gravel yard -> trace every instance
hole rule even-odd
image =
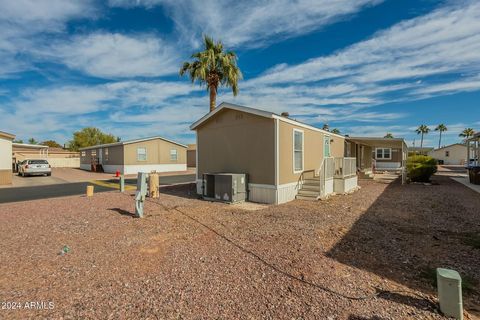
[[[480,195],[447,177],[436,176],[434,186],[386,184],[369,181],[361,181],[362,189],[355,193],[318,202],[294,201],[280,206],[228,205],[197,200],[191,186],[167,187],[158,201],[149,200],[145,205],[146,217],[142,219],[133,218],[134,202],[131,194],[112,192],[97,194],[92,198],[72,197],[0,205],[0,301],[20,302],[22,310],[0,310],[0,318],[23,319],[27,317],[113,319],[217,318],[356,319],[443,319],[430,301],[435,301],[432,272],[435,267],[451,267],[459,271],[466,281],[465,304],[468,310],[467,319],[474,319],[480,313],[480,247]],[[26,301],[45,302],[44,309],[25,308]],[[377,293],[376,297],[358,300],[352,299]],[[71,249],[65,255],[59,253],[66,244]]]

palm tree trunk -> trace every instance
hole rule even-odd
[[[210,112],[211,112],[215,109],[216,105],[216,100],[217,90],[215,86],[210,86],[209,90],[210,92]]]
[[[422,131],[421,137],[421,141],[420,152],[422,152],[422,150],[421,150],[423,147],[423,139],[424,135]]]
[[[439,149],[441,145],[442,131],[440,131],[439,142],[438,147]]]

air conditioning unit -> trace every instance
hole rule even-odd
[[[247,200],[247,174],[229,173],[207,173],[203,175],[203,181],[202,186],[204,199],[230,203],[240,202]]]

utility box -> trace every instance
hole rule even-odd
[[[462,291],[461,277],[457,271],[448,269],[441,268],[437,268],[437,279],[438,297],[441,311],[444,315],[448,317],[453,317],[462,320],[463,318]]]
[[[229,173],[209,173],[203,175],[203,195],[204,199],[212,200],[229,203],[241,202],[247,200],[247,174]]]

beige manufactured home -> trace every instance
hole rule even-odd
[[[6,185],[12,183],[12,142],[15,138],[15,135],[8,133],[0,131],[0,185]]]
[[[189,127],[196,131],[197,159],[197,193],[202,194],[206,187],[203,175],[209,173],[231,172],[248,174],[248,200],[256,202],[280,204],[301,197],[319,199],[335,192],[349,192],[357,187],[355,159],[344,157],[345,145],[345,137],[267,111],[226,103],[222,103],[213,111],[209,113]]]
[[[158,136],[113,143],[93,146],[80,149],[80,167],[85,170],[91,170],[95,167],[100,167],[104,172],[113,173],[118,171],[123,174],[135,174],[139,172],[150,172],[154,170],[158,172],[164,172],[183,171],[187,170],[186,155],[187,146]]]
[[[450,165],[462,165],[466,164],[467,158],[467,144],[456,143],[446,146],[432,150],[428,153],[429,156],[437,159],[439,164]]]

